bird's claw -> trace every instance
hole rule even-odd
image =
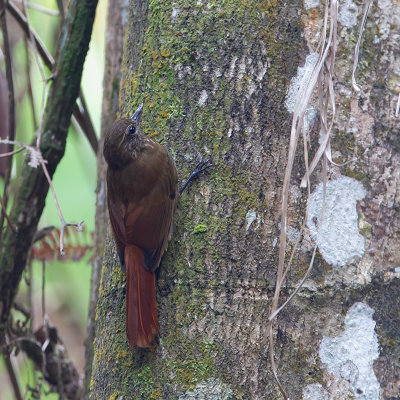
[[[182,186],[179,191],[180,194],[183,194],[182,193],[189,183],[199,174],[213,165],[210,159],[207,159],[207,160],[199,162],[196,166],[196,167],[184,184]]]
[[[211,159],[207,159],[207,160],[199,162],[196,167],[192,174],[197,174],[212,166],[213,166]]]

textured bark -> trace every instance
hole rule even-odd
[[[181,180],[200,159],[212,158],[214,167],[185,193],[179,201],[173,236],[156,278],[160,337],[153,350],[129,350],[125,334],[125,277],[121,270],[110,233],[106,236],[95,322],[96,330],[91,380],[91,398],[177,399],[208,398],[281,399],[272,375],[268,355],[267,321],[276,278],[281,192],[289,140],[291,117],[285,106],[286,95],[291,81],[315,44],[314,37],[323,20],[323,5],[305,11],[302,1],[285,3],[274,1],[246,2],[234,0],[216,2],[160,1],[131,1],[120,87],[120,116],[128,116],[145,97],[146,103],[143,118],[144,131],[167,146],[175,157]],[[400,321],[397,317],[398,296],[393,296],[400,285],[396,268],[399,262],[399,146],[396,137],[400,121],[394,119],[395,89],[399,83],[399,62],[395,58],[398,24],[389,11],[378,6],[372,9],[363,42],[357,78],[363,89],[358,95],[351,90],[352,55],[358,28],[341,25],[335,86],[338,94],[338,115],[333,142],[334,158],[347,162],[343,167],[330,167],[329,177],[350,176],[363,184],[367,194],[358,204],[358,219],[365,242],[365,253],[340,267],[328,264],[322,253],[318,253],[313,271],[302,292],[280,316],[275,326],[278,373],[291,398],[323,398],[330,393],[334,399],[361,398],[363,387],[354,390],[347,375],[338,378],[321,359],[321,346],[325,337],[339,337],[346,316],[354,303],[361,302],[373,309],[380,349],[374,368],[383,397],[389,399],[398,393]],[[293,233],[303,224],[308,194],[298,186],[304,170],[300,153],[291,179],[289,224]],[[303,276],[311,257],[312,241],[308,229],[282,291],[283,299]],[[316,122],[311,134],[313,152],[318,144],[318,127]],[[312,188],[322,179],[317,170]],[[360,23],[362,9],[355,6]],[[104,175],[100,175],[100,188],[104,187]],[[99,217],[104,218],[104,203]]]
[[[93,262],[90,299],[88,321],[88,337],[86,343],[86,366],[85,370],[86,380],[86,396],[89,392],[93,357],[93,344],[96,336],[95,321],[95,312],[98,295],[98,291],[108,220],[108,215],[106,199],[105,174],[106,166],[102,151],[105,133],[117,116],[118,104],[118,95],[121,76],[121,69],[123,50],[123,45],[128,13],[127,2],[123,0],[109,2],[108,16],[107,18],[106,51],[103,90],[102,121],[102,133],[99,145],[100,150],[98,156],[98,185],[96,191],[96,208],[95,255]]]

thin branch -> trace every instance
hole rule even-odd
[[[36,146],[39,151],[43,130],[44,115],[45,111],[45,107],[47,99],[47,95],[48,81],[46,77],[45,77],[44,81],[42,97],[41,112],[40,116],[38,133],[37,137]]]
[[[10,152],[5,153],[1,153],[0,155],[0,159],[2,157],[7,157],[18,153],[24,150],[24,148],[22,147],[19,148]]]
[[[35,168],[40,165],[41,161],[44,161],[41,153],[40,150],[34,147],[18,141],[12,141],[8,139],[0,139],[0,143],[16,145],[23,149],[27,150],[29,155],[30,159],[28,163],[29,166]]]
[[[83,229],[83,220],[79,223],[66,223],[59,205],[54,187],[46,166],[44,160],[42,160],[41,163],[42,168],[48,181],[50,189],[51,189],[57,210],[62,226],[60,232],[60,254],[64,256],[64,232],[66,227],[69,226],[74,226],[78,232],[82,231]]]
[[[46,264],[44,260],[42,262],[42,288],[41,286],[42,294],[42,318],[44,319],[46,314],[45,299],[45,272]]]
[[[60,15],[59,11],[48,8],[45,7],[35,3],[29,2],[25,0],[16,0],[15,2],[19,4],[22,4],[25,9],[24,11],[26,11],[26,8],[29,8],[43,13],[51,16],[58,16]]]
[[[331,0],[330,6],[326,5],[326,15],[328,15],[328,9],[330,9],[330,20],[329,37],[325,46],[325,50],[319,60],[314,70],[315,75],[310,81],[310,85],[306,88],[310,95],[306,98],[308,103],[317,82],[318,84],[318,94],[320,106],[320,112],[322,139],[319,147],[311,163],[308,168],[308,174],[310,175],[318,164],[322,156],[326,156],[332,164],[338,165],[332,161],[330,142],[332,129],[335,115],[335,94],[333,86],[333,73],[336,50],[337,22],[338,5],[337,0]],[[305,175],[302,179],[300,186],[304,188],[309,177]],[[328,119],[328,108],[330,104],[332,108],[330,117]],[[325,89],[322,88],[322,83],[325,79]],[[300,118],[304,118],[304,113]],[[325,66],[325,71],[322,70]]]
[[[15,397],[16,400],[23,400],[23,398],[19,385],[16,373],[15,372],[10,356],[4,354],[4,359],[7,371],[8,374],[12,385]]]
[[[53,197],[56,207],[62,226],[60,232],[60,254],[63,255],[64,253],[64,231],[67,226],[74,226],[78,232],[83,231],[83,220],[79,223],[67,223],[64,218],[59,204],[57,198],[55,190],[49,173],[46,166],[47,161],[44,159],[39,147],[30,146],[20,142],[7,140],[8,139],[0,139],[0,143],[10,144],[20,146],[21,149],[27,149],[30,159],[28,165],[33,168],[37,168],[40,164],[45,175],[52,193]],[[37,146],[40,146],[40,143],[37,143]]]
[[[7,341],[0,346],[0,352],[3,353],[9,352],[9,354],[12,350],[13,346],[15,346],[21,342],[25,340],[31,340],[33,339],[27,336],[21,336],[17,337],[13,337],[10,341],[7,337]]]
[[[86,136],[95,154],[97,154],[98,148],[98,140],[93,126],[85,99],[82,88],[81,88],[79,96],[80,101],[82,105],[82,109],[79,108],[77,102],[75,105],[74,112],[74,116],[79,125]]]
[[[37,121],[35,108],[35,104],[33,96],[33,92],[31,79],[30,72],[30,58],[28,44],[28,37],[25,35],[24,39],[25,43],[25,47],[26,63],[25,70],[27,85],[27,89],[28,97],[30,102],[30,106],[32,113],[32,117],[34,129],[37,129]]]
[[[309,126],[309,122],[304,119],[303,124],[303,150],[305,167],[306,171],[307,183],[307,199],[309,199],[311,195],[310,184],[310,179],[308,155],[307,136],[307,126]],[[298,246],[303,235],[307,219],[308,209],[306,209],[306,213],[299,233],[297,236],[295,244],[294,244],[288,264],[282,276],[282,282],[283,282],[292,264],[295,253]]]
[[[278,315],[291,301],[298,292],[302,287],[304,283],[312,269],[316,253],[317,245],[314,245],[314,248],[311,260],[309,264],[309,266],[306,272],[301,280],[298,284],[296,288],[286,301],[273,313],[269,316],[269,321],[272,322]]]
[[[37,49],[46,66],[51,70],[52,70],[55,63],[54,59],[48,51],[38,35],[29,25],[28,21],[26,17],[18,8],[12,1],[7,1],[7,9],[10,13],[15,19],[18,23],[22,29],[29,38],[33,37],[34,42]]]
[[[354,90],[358,92],[362,89],[357,85],[355,77],[355,74],[357,67],[359,59],[359,50],[361,42],[362,36],[365,26],[369,10],[372,3],[372,0],[366,0],[363,16],[363,17],[357,42],[355,47],[354,56],[352,75],[352,85]]]
[[[27,5],[29,8],[51,16],[58,16],[61,14],[56,10],[50,9],[48,8],[35,3],[29,2],[27,2]]]
[[[63,22],[65,18],[65,4],[64,0],[57,0],[57,3],[62,23]]]
[[[4,0],[0,0],[0,18],[3,37],[4,54],[6,70],[6,76],[8,91],[8,117],[9,127],[8,136],[11,141],[15,139],[16,122],[15,115],[15,97],[13,80],[12,67],[11,52],[8,34],[7,22],[5,10],[5,4]],[[2,228],[6,217],[6,213],[8,201],[8,194],[9,184],[11,176],[12,164],[13,160],[11,156],[7,161],[4,179],[4,186],[2,204],[0,216],[0,239],[2,234]],[[9,143],[8,148],[9,152],[13,152],[13,145]]]
[[[41,114],[39,124],[39,128],[37,140],[37,148],[40,149],[40,142],[42,134],[43,122],[44,116],[44,112],[47,96],[47,88],[48,82],[42,61],[39,54],[38,49],[35,42],[32,29],[30,28],[29,19],[25,9],[24,8],[26,23],[28,27],[29,37],[31,43],[34,49],[34,53],[36,61],[40,71],[43,83],[43,92],[42,97]],[[23,7],[25,8],[25,2]]]
[[[277,373],[277,369],[275,361],[274,352],[273,326],[273,321],[269,323],[269,343],[270,351],[269,351],[271,366],[275,380],[281,393],[285,400],[290,400],[283,386],[280,381]]]
[[[30,251],[27,266],[28,264],[28,273],[27,277],[28,285],[28,304],[29,310],[33,310],[33,304],[35,300],[34,297],[35,289],[34,291],[33,270],[32,254]],[[32,311],[29,325],[29,329],[31,332],[34,325],[35,327],[35,313],[33,312]]]
[[[28,20],[25,16],[12,1],[8,1],[7,8],[12,16],[13,16],[31,41],[43,60],[49,70],[53,71],[55,67],[55,61],[43,43],[38,35],[29,24]],[[83,111],[76,105],[73,110],[73,114],[92,147],[93,151],[97,154],[98,145],[98,141],[93,124],[89,116],[89,113],[85,101],[81,99]]]
[[[0,197],[0,201],[2,213],[7,221],[11,229],[16,233],[17,233],[17,229],[15,225],[14,225],[10,219],[10,218],[7,212],[6,205],[1,195]]]
[[[4,353],[10,352],[14,346],[19,345],[29,359],[33,362],[36,369],[40,371],[48,384],[53,391],[58,391],[60,395],[72,400],[80,398],[79,394],[82,389],[82,380],[80,375],[72,362],[69,358],[65,347],[62,340],[58,335],[57,329],[49,324],[47,320],[47,325],[41,326],[34,334],[34,336],[18,336],[13,338],[6,343],[0,346],[0,351]],[[26,364],[26,370],[28,374],[28,385],[30,380],[29,375],[30,368]],[[17,399],[22,399],[25,397],[17,397]]]
[[[4,54],[6,69],[6,76],[8,88],[9,112],[9,130],[8,135],[10,140],[14,140],[15,136],[15,97],[13,80],[12,69],[11,51],[9,41],[8,34],[7,21],[5,13],[5,9],[4,0],[1,0],[0,2],[1,12],[0,10],[1,25],[3,37]],[[13,146],[9,144],[10,152]]]
[[[31,312],[27,309],[21,304],[19,302],[15,301],[13,306],[14,306],[15,309],[20,312],[25,316],[27,320],[31,319]]]

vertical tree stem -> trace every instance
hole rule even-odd
[[[8,35],[6,15],[6,8],[4,0],[0,0],[0,14],[1,26],[3,37],[7,84],[8,88],[9,116],[9,127],[8,136],[10,140],[15,140],[15,98],[13,81],[12,70],[11,52]],[[7,165],[5,173],[3,197],[4,208],[1,209],[0,220],[0,240],[3,232],[2,228],[4,223],[8,201],[8,187],[11,175],[13,157],[11,155],[7,160]],[[13,144],[8,144],[8,152],[13,151]]]

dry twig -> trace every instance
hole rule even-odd
[[[326,170],[327,160],[332,161],[330,146],[331,133],[335,114],[335,95],[333,85],[333,76],[336,46],[338,7],[337,0],[327,0],[325,7],[324,25],[319,48],[319,57],[308,80],[303,79],[297,97],[293,115],[288,156],[282,192],[281,213],[281,226],[277,278],[274,295],[269,318],[269,331],[270,359],[273,373],[279,388],[284,398],[288,400],[289,398],[279,379],[275,361],[273,331],[273,322],[281,310],[287,306],[300,289],[312,268],[316,250],[315,246],[308,270],[295,289],[283,305],[279,306],[280,291],[287,273],[290,267],[294,252],[297,247],[305,226],[306,216],[302,228],[295,245],[287,267],[285,268],[288,210],[290,180],[299,136],[302,131],[304,139],[304,152],[306,173],[301,182],[302,187],[308,186],[308,199],[310,195],[310,176],[322,157],[324,183],[326,184],[327,174]],[[316,87],[318,87],[319,108],[321,124],[321,132],[322,138],[321,143],[311,163],[308,165],[307,133],[305,128],[306,124],[305,120],[311,99]],[[328,22],[329,24],[329,36],[328,33]]]
[[[365,26],[368,13],[370,7],[372,3],[372,0],[366,0],[364,10],[363,17],[359,33],[357,42],[355,47],[354,56],[352,75],[352,85],[355,91],[359,92],[362,89],[356,84],[355,73],[357,68],[358,62],[359,50],[362,36]]]

